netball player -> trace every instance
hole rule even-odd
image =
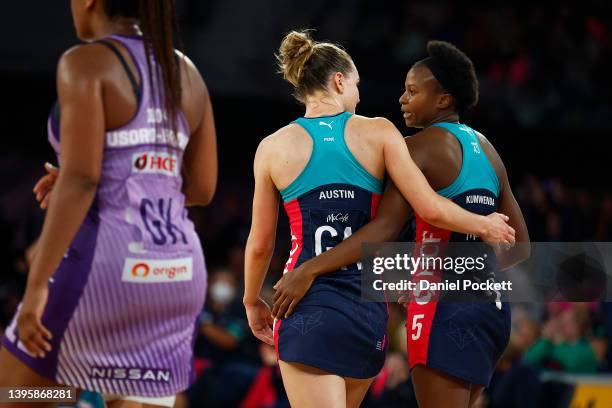
[[[290,221],[292,248],[284,271],[290,276],[292,269],[351,235],[376,215],[385,169],[389,172],[402,194],[432,224],[458,231],[485,235],[488,240],[496,242],[514,242],[514,232],[497,213],[487,217],[469,213],[433,191],[412,160],[398,130],[388,120],[354,115],[359,98],[359,75],[349,55],[334,44],[314,42],[305,32],[290,32],[281,43],[278,58],[283,75],[294,87],[296,96],[305,106],[305,115],[263,140],[257,150],[254,163],[255,188],[251,229],[246,248],[244,302],[251,329],[258,338],[276,346],[283,380],[291,405],[298,407],[355,407],[359,405],[373,378],[381,369],[385,356],[387,312],[384,304],[360,301],[360,275],[357,265],[353,264],[317,279],[292,316],[276,321],[273,332],[269,307],[258,297],[273,253],[279,202],[281,198]]]
[[[432,40],[428,45],[429,57],[414,64],[407,74],[404,92],[399,100],[406,126],[424,129],[415,135],[405,139],[412,157],[434,189],[469,211],[483,215],[498,211],[510,216],[509,224],[516,230],[516,240],[522,244],[498,256],[500,267],[507,268],[529,257],[529,236],[522,213],[511,191],[505,167],[497,152],[484,136],[460,122],[460,114],[476,104],[478,97],[478,83],[471,60],[452,44]],[[432,302],[422,305],[412,301],[408,306],[408,349],[414,384],[420,407],[468,407],[473,403],[484,387],[488,385],[495,365],[508,341],[510,312],[508,303],[482,302]],[[277,316],[291,315],[293,309],[312,284],[312,280],[358,260],[361,255],[361,244],[365,242],[381,242],[395,239],[414,208],[416,219],[416,242],[423,242],[423,237],[459,242],[474,241],[474,237],[437,228],[422,217],[418,209],[406,202],[397,188],[391,182],[383,196],[377,217],[340,245],[285,275],[277,285],[273,314]],[[453,335],[464,336],[462,341],[453,341]]]
[[[59,99],[48,122],[49,140],[59,157],[60,169],[53,190],[22,304],[4,336],[0,356],[0,387],[67,385],[102,393],[111,407],[172,406],[175,394],[187,388],[190,381],[194,325],[205,296],[206,272],[200,241],[186,213],[185,204],[207,204],[214,194],[217,176],[216,137],[208,91],[194,64],[173,49],[173,32],[176,28],[175,3],[171,0],[72,0],[71,5],[77,36],[88,43],[70,49],[61,57],[57,70],[57,90]]]

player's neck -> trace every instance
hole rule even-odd
[[[345,109],[340,100],[332,95],[320,93],[306,97],[305,104],[306,111],[304,115],[306,117],[314,117],[334,115],[345,111]]]
[[[434,124],[443,122],[458,123],[459,123],[459,116],[457,113],[453,112],[441,112],[434,116],[429,122],[430,123],[425,124],[424,128],[426,128]]]
[[[92,31],[95,38],[103,38],[112,35],[141,35],[141,32],[134,19],[122,18],[111,19],[105,18],[97,21],[93,24]]]

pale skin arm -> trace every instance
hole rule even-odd
[[[412,210],[396,187],[389,181],[380,202],[376,217],[339,244],[317,256],[306,261],[289,273],[283,275],[274,287],[275,291],[272,314],[276,319],[290,316],[297,305],[309,289],[316,277],[336,270],[346,265],[359,261],[362,255],[362,244],[368,243],[391,241],[397,237]]]
[[[388,150],[385,159],[387,170],[398,172],[405,191],[401,191],[390,182],[381,201],[377,217],[335,248],[307,261],[289,274],[284,275],[275,286],[276,291],[272,313],[277,318],[290,316],[317,276],[334,271],[342,266],[358,261],[361,255],[361,243],[366,242],[383,242],[396,237],[411,210],[408,200],[412,197],[414,205],[419,205],[420,215],[425,221],[441,228],[480,235],[483,240],[496,244],[502,242],[514,242],[514,230],[506,224],[507,217],[495,213],[485,217],[467,212],[448,200],[435,193],[418,167],[411,158],[404,140],[392,124],[385,119],[376,119],[384,132],[382,138],[383,148]]]
[[[270,176],[268,166],[272,158],[268,141],[264,140],[259,146],[256,153],[254,163],[255,189],[253,203],[251,227],[245,250],[245,290],[243,300],[247,313],[250,328],[256,337],[268,344],[274,345],[272,329],[273,319],[271,315],[269,306],[259,297],[274,249],[279,205],[279,194]]]
[[[100,178],[103,153],[104,131],[104,121],[102,83],[99,67],[96,63],[96,50],[90,46],[83,46],[69,51],[62,56],[58,65],[57,86],[59,100],[62,107],[61,116],[62,151],[60,162],[62,170],[56,181],[39,241],[37,252],[31,267],[23,302],[18,318],[18,330],[20,339],[28,351],[39,357],[43,357],[45,351],[51,351],[50,339],[52,334],[42,325],[41,317],[47,300],[49,279],[58,266],[63,256],[83,221],[94,199]]]

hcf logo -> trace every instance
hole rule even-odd
[[[171,176],[178,176],[177,156],[164,152],[147,151],[134,154],[132,157],[132,164],[133,162],[132,171],[134,173],[152,173],[163,174]]]

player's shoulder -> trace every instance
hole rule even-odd
[[[101,43],[97,42],[90,43],[74,46],[65,51],[61,56],[59,62],[59,68],[63,67],[75,69],[104,70],[104,64],[110,60],[113,54],[109,48]]]
[[[347,130],[365,138],[370,143],[378,145],[396,137],[398,138],[402,137],[399,131],[391,121],[383,117],[369,117],[358,115],[353,115],[347,124]]]
[[[293,140],[297,137],[300,137],[302,133],[305,133],[302,127],[294,123],[290,123],[265,137],[260,141],[258,149],[265,150],[283,149],[291,145]]]
[[[472,129],[474,132],[479,142],[483,148],[485,148],[494,149],[492,144],[484,134],[474,129]]]
[[[186,71],[190,79],[195,79],[199,82],[201,81],[204,86],[206,86],[201,74],[195,63],[184,53],[179,50],[175,49],[174,51],[182,71]]]
[[[60,57],[57,68],[57,72],[58,82],[73,86],[78,82],[83,82],[96,81],[105,77],[116,58],[109,48],[100,43],[94,42],[72,47],[65,51]]]
[[[505,167],[501,158],[499,154],[490,141],[481,132],[474,130],[481,147],[485,154],[488,159],[496,171],[499,177],[502,173],[505,173]]]
[[[362,127],[367,128],[375,128],[379,130],[392,129],[396,129],[394,124],[388,119],[383,117],[368,117],[360,115],[352,115],[350,123],[354,126]]]
[[[255,156],[256,162],[267,162],[266,166],[272,165],[277,162],[286,160],[296,152],[296,145],[299,146],[299,138],[304,139],[308,137],[302,127],[294,123],[291,123],[281,128],[269,135],[265,137],[259,142]]]
[[[305,133],[305,131],[301,126],[296,123],[289,123],[263,139],[262,142],[272,143],[284,141],[293,137],[300,134]]]
[[[449,143],[457,143],[451,132],[443,128],[436,126],[430,126],[404,138],[409,148],[420,148],[426,145],[431,148],[432,146],[441,145],[445,145]]]

